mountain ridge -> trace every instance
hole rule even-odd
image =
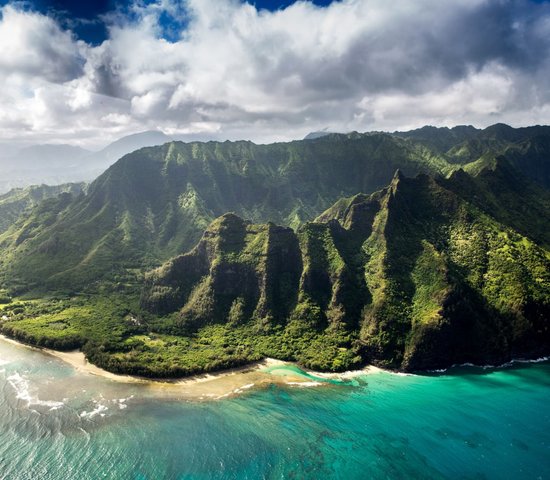
[[[86,195],[75,198],[48,216],[48,223],[42,223],[36,215],[29,230],[24,219],[0,237],[6,256],[4,260],[4,278],[17,277],[22,288],[74,288],[122,275],[128,269],[153,266],[192,246],[212,220],[228,210],[257,222],[270,221],[295,228],[318,215],[340,198],[360,192],[370,193],[384,186],[398,167],[408,176],[425,173],[447,176],[462,168],[477,175],[487,167],[493,168],[498,159],[528,177],[520,181],[516,174],[509,174],[509,188],[523,181],[526,199],[521,206],[528,220],[522,228],[516,221],[515,226],[525,233],[538,222],[537,232],[527,232],[542,240],[545,228],[543,216],[529,212],[528,203],[548,198],[541,188],[532,186],[533,177],[543,185],[548,166],[545,143],[541,143],[535,155],[521,144],[507,144],[503,154],[500,140],[486,144],[477,138],[475,145],[481,145],[481,156],[470,163],[456,163],[457,150],[452,155],[431,149],[421,142],[385,133],[373,132],[365,134],[353,132],[346,134],[331,134],[312,140],[260,145],[248,141],[232,142],[173,142],[157,147],[147,147],[124,156],[91,184]],[[533,141],[549,129],[545,127],[522,128],[518,134],[512,127],[498,126],[474,132],[470,127],[458,128],[478,137],[513,137],[522,141],[529,132],[538,132]],[[492,214],[496,214],[500,192],[484,197],[493,207]],[[486,195],[487,185],[471,186]],[[507,217],[519,219],[519,202],[515,213]],[[426,128],[433,133],[441,130]]]
[[[549,252],[490,217],[444,186],[444,182],[425,175],[410,179],[397,172],[388,188],[369,196],[358,195],[333,207],[314,222],[306,224],[296,232],[247,223],[232,214],[225,214],[210,226],[195,249],[172,260],[148,276],[142,299],[143,308],[157,314],[177,313],[173,327],[186,335],[213,323],[251,323],[255,334],[266,334],[281,325],[288,336],[301,320],[333,347],[333,364],[319,363],[307,346],[303,350],[291,348],[291,358],[311,368],[336,369],[341,365],[351,369],[358,362],[411,371],[448,367],[456,363],[502,363],[516,356],[547,354],[550,337],[550,259]],[[287,242],[271,239],[292,260],[282,264],[266,250],[270,242],[269,231],[287,238]],[[286,291],[282,294],[274,283],[283,278]],[[277,274],[269,281],[269,263]],[[259,242],[264,245],[251,260]],[[300,245],[301,257],[295,253],[296,244]],[[277,313],[280,304],[286,314]],[[252,271],[244,267],[252,261]]]
[[[547,355],[550,342],[550,256],[546,225],[549,214],[546,192],[519,175],[506,159],[498,158],[471,174],[457,168],[451,176],[419,174],[412,179],[397,168],[384,188],[370,194],[357,194],[341,199],[308,222],[294,228],[269,223],[256,223],[226,212],[208,224],[192,250],[179,246],[181,252],[146,275],[144,281],[139,272],[145,264],[139,250],[132,252],[132,234],[148,225],[132,226],[130,218],[118,218],[120,230],[103,229],[102,243],[117,252],[121,242],[133,256],[134,268],[84,289],[60,290],[31,302],[8,298],[14,291],[0,292],[9,301],[2,309],[1,332],[34,345],[60,349],[82,348],[89,361],[110,371],[156,377],[177,377],[249,363],[267,356],[296,362],[311,369],[333,371],[356,369],[368,363],[404,371],[444,368],[455,363],[500,364],[515,358],[531,358]],[[171,187],[179,192],[177,171],[205,164],[216,169],[215,154],[235,152],[233,173],[259,167],[252,156],[243,162],[242,152],[255,147],[245,143],[227,143],[224,151],[217,142],[204,146],[171,144],[130,155],[97,181],[88,194],[72,198],[68,193],[39,204],[22,222],[24,229],[17,228],[1,238],[11,238],[27,255],[26,262],[33,272],[40,272],[42,258],[57,259],[49,265],[53,273],[67,266],[72,241],[85,242],[112,219],[110,205],[123,204],[137,213],[145,206],[134,203],[144,195],[159,202],[142,210],[155,235],[155,209],[167,205],[161,194]],[[91,272],[90,280],[106,273],[98,262],[107,250],[98,245],[71,269],[76,276]],[[28,250],[29,241],[44,223],[56,226],[39,244],[35,253]],[[57,231],[60,214],[69,228],[81,221],[80,237],[67,237],[68,230]],[[136,169],[145,173],[141,190],[127,174]],[[383,145],[388,139],[370,135],[366,144]],[[201,203],[197,192],[186,200],[188,206]]]
[[[378,189],[393,175],[394,167],[398,166],[411,174],[421,171],[443,171],[450,167],[444,162],[431,158],[425,161],[415,149],[388,135],[333,135],[305,142],[300,141],[264,146],[246,142],[170,143],[160,147],[144,148],[123,157],[90,185],[87,195],[73,200],[68,211],[57,211],[55,222],[35,230],[23,246],[16,245],[22,225],[0,238],[14,256],[16,268],[25,275],[25,270],[43,282],[62,272],[54,272],[51,257],[56,252],[50,250],[47,255],[41,254],[41,246],[53,236],[62,234],[68,248],[57,250],[67,262],[71,261],[71,249],[75,249],[75,257],[67,271],[77,266],[91,254],[103,252],[117,264],[116,256],[121,250],[131,264],[133,250],[161,259],[191,246],[200,236],[201,231],[217,216],[231,209],[258,222],[269,219],[279,223],[294,226],[314,217],[342,195]],[[30,250],[42,257],[40,265],[25,266]],[[388,149],[393,151],[391,161],[387,160]],[[71,277],[66,283],[75,284],[75,279]],[[112,269],[110,260],[105,268]]]

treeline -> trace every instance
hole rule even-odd
[[[152,362],[146,362],[140,363],[116,356],[120,351],[120,345],[117,346],[113,345],[110,348],[104,344],[99,344],[92,342],[87,342],[82,348],[88,361],[103,369],[116,374],[131,375],[156,379],[172,379],[214,372],[244,366],[261,359],[257,354],[251,357],[245,355],[241,356],[221,356],[212,360],[205,364],[173,365],[169,365],[161,361],[156,363]]]
[[[80,336],[76,335],[67,336],[60,338],[50,337],[43,335],[37,336],[25,331],[19,329],[13,325],[4,325],[0,325],[0,332],[5,335],[18,341],[25,344],[41,348],[45,348],[62,351],[69,351],[79,349],[83,346],[84,341]]]

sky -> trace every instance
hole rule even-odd
[[[550,123],[550,2],[538,0],[322,0],[312,1],[272,0],[129,0],[70,1],[56,0],[0,1],[0,144],[69,143],[95,149],[124,135],[157,128],[171,135],[219,139],[248,139],[262,143],[295,139],[317,130],[341,131],[406,130],[426,125],[447,126],[470,124],[481,128],[501,121],[516,126]]]

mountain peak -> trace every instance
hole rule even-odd
[[[394,176],[393,174],[392,182],[394,181],[398,181],[403,179],[404,177],[403,173],[402,173],[401,169],[397,168],[395,171]]]

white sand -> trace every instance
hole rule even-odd
[[[80,373],[97,376],[118,382],[143,384],[149,388],[153,388],[157,392],[172,396],[176,394],[185,398],[206,399],[218,399],[237,394],[249,389],[274,384],[288,385],[302,387],[327,385],[326,383],[313,381],[283,367],[295,364],[270,358],[242,367],[234,368],[221,371],[177,379],[152,379],[128,375],[114,374],[98,367],[87,361],[84,354],[80,351],[62,352],[49,349],[33,347],[19,342],[0,334],[0,340],[22,347],[27,348],[53,356],[69,364]],[[323,373],[308,371],[313,376],[330,379],[345,379],[381,371],[377,368],[370,366],[362,370],[339,373]],[[272,374],[265,370],[281,367]]]

